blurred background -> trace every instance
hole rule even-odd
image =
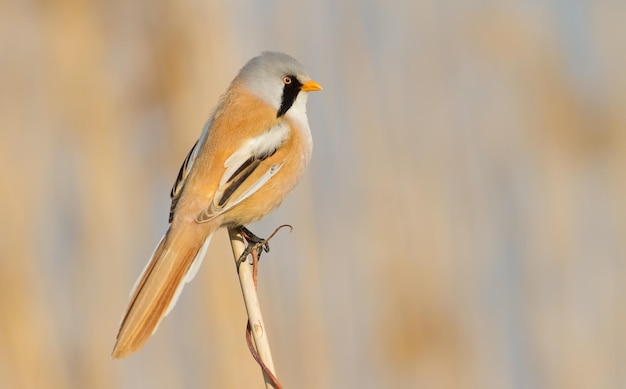
[[[278,233],[261,264],[259,292],[278,374],[285,388],[626,388],[626,84],[626,1],[307,1],[60,1],[0,2],[0,388],[263,388],[261,375],[244,342],[245,313],[226,232],[217,233],[199,274],[143,350],[122,361],[109,358],[119,322],[131,287],[167,226],[169,192],[181,163],[230,80],[247,60],[264,50],[286,51],[301,61],[325,91],[309,95],[308,112],[316,148],[304,181],[277,212],[250,228],[266,236],[279,224],[292,223],[295,231]]]

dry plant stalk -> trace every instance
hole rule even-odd
[[[237,228],[229,228],[228,230],[236,266],[238,266],[237,270],[248,317],[248,327],[252,335],[258,356],[263,363],[261,366],[263,370],[265,385],[268,389],[275,388],[280,386],[275,379],[275,369],[267,336],[256,289],[256,284],[253,275],[253,271],[247,260],[239,262],[239,259],[246,249],[246,244],[243,237]],[[264,364],[274,377],[268,375],[262,365]]]

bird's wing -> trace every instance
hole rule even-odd
[[[175,182],[170,192],[171,202],[169,217],[169,222],[172,222],[174,213],[183,188],[199,151],[208,133],[211,122],[210,119],[205,125],[201,137],[196,142],[189,152],[182,164]]]
[[[223,173],[212,201],[196,218],[197,223],[207,222],[222,214],[251,196],[267,183],[283,166],[282,160],[272,164],[261,163],[273,155],[283,145],[289,134],[289,126],[282,121],[261,134],[248,140],[225,160]]]

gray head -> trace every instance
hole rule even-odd
[[[253,58],[240,70],[238,78],[242,80],[245,87],[251,92],[273,107],[277,113],[277,117],[285,115],[291,108],[304,110],[304,105],[306,101],[306,92],[321,90],[321,86],[312,80],[298,61],[285,53],[277,52],[264,52],[260,55]]]

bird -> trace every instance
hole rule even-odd
[[[156,330],[162,319],[172,310],[185,284],[192,280],[201,265],[214,232],[220,228],[244,228],[246,224],[259,220],[275,209],[294,188],[303,174],[312,154],[312,137],[306,112],[307,92],[322,90],[321,86],[310,78],[302,65],[290,55],[280,52],[267,51],[249,60],[240,70],[218,102],[198,139],[184,160],[170,194],[171,200],[168,228],[131,291],[129,301],[121,322],[112,353],[113,358],[123,358],[141,349]]]

